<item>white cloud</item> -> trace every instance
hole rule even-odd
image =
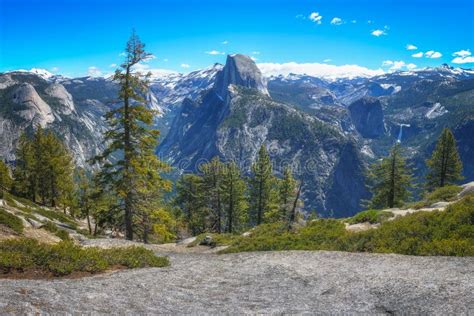
[[[474,63],[474,57],[470,55],[473,54],[469,51],[471,50],[463,50],[453,53],[453,56],[457,56],[450,62],[458,64],[470,63]]]
[[[388,34],[384,31],[386,30],[377,29],[373,31],[370,33],[374,36],[379,37],[383,35],[387,35]]]
[[[257,61],[258,59],[256,57],[252,56],[250,57],[253,61]]]
[[[213,55],[224,55],[225,53],[226,52],[222,52],[215,50],[210,50],[212,51],[207,51],[206,54]]]
[[[322,23],[322,19],[323,17],[317,12],[313,12],[309,15],[309,19],[314,22],[318,24],[321,24]]]
[[[147,64],[141,63],[134,65],[133,70],[142,73],[142,74],[151,73],[151,76],[156,78],[158,77],[162,77],[176,72],[172,70],[157,68],[152,68]]]
[[[453,56],[463,57],[462,58],[469,56],[471,56],[471,54],[470,50],[461,50],[459,51],[455,52],[454,51]]]
[[[327,58],[329,59],[324,59],[323,62],[325,63],[327,63],[333,60],[331,59]]]
[[[443,56],[442,55],[440,52],[436,52],[436,51],[431,50],[424,53],[425,57],[435,59],[435,58],[439,58]]]
[[[98,68],[94,66],[90,66],[88,69],[88,75],[92,77],[98,77],[102,75],[102,73],[99,68]]]
[[[258,51],[254,51],[250,53],[253,55],[260,55],[260,52]]]
[[[450,62],[458,64],[470,63],[474,63],[474,58],[473,56],[470,56],[466,57],[457,57],[455,58]]]
[[[59,68],[57,67],[52,67],[51,70],[51,72],[58,72],[59,70]]]
[[[415,58],[419,58],[423,57],[423,52],[417,52],[419,53],[415,53],[411,55],[411,56]]]
[[[221,42],[221,44],[226,45],[230,42],[226,40],[225,40]]]
[[[294,17],[297,19],[306,19],[306,18],[303,14],[299,14]]]
[[[182,63],[180,66],[183,68],[190,68],[190,65],[185,63]]]
[[[338,17],[334,17],[331,21],[330,23],[334,25],[341,25],[343,23],[342,19]]]
[[[399,61],[385,60],[382,64],[383,67],[388,67],[390,66],[389,70],[391,71],[395,71],[404,69],[404,68],[409,70],[413,69],[417,67],[415,64],[411,63],[407,64],[403,61]]]
[[[383,74],[385,72],[381,69],[372,70],[358,65],[343,65],[339,66],[320,63],[303,63],[289,62],[287,63],[262,63],[256,64],[265,76],[280,75],[287,75],[291,73],[298,74],[303,74],[330,79],[342,78],[367,77]]]
[[[114,68],[117,67],[117,64],[115,63],[113,63],[109,65],[110,68]]]
[[[412,44],[407,44],[406,47],[407,50],[416,50],[417,48],[418,47]]]

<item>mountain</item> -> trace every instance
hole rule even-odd
[[[116,103],[118,88],[116,84],[108,78],[92,77],[69,78],[54,75],[45,70],[39,69],[33,69],[29,71],[23,70],[0,74],[0,157],[9,161],[14,161],[14,154],[18,138],[23,131],[30,132],[39,125],[45,128],[51,128],[63,139],[74,155],[76,162],[82,166],[87,166],[87,160],[103,150],[102,135],[106,127],[103,121],[103,115]],[[215,76],[222,66],[217,64],[209,68],[185,74],[170,74],[152,79],[147,97],[149,107],[157,111],[156,126],[161,130],[163,138],[166,134],[170,123],[185,97],[194,98],[198,96],[200,92],[209,88]]]
[[[228,56],[225,66],[217,76],[213,87],[196,100],[184,99],[181,111],[173,121],[170,131],[160,146],[158,153],[169,160],[171,164],[185,171],[197,171],[200,164],[217,156],[227,161],[232,160],[248,173],[261,145],[267,146],[277,174],[282,172],[285,165],[292,165],[297,177],[303,181],[303,197],[306,209],[318,210],[323,215],[347,216],[360,210],[359,200],[368,196],[363,183],[363,163],[359,158],[358,151],[353,141],[335,128],[315,117],[272,99],[269,95],[265,81],[256,65],[249,57],[237,54]],[[350,189],[351,194],[343,195],[335,190]]]
[[[225,65],[215,64],[208,68],[186,74],[168,73],[153,76],[147,98],[149,107],[159,112],[155,119],[155,126],[161,130],[161,144],[157,151],[180,170],[196,170],[199,163],[216,155],[224,159],[235,159],[247,173],[260,145],[265,144],[269,149],[278,173],[284,164],[292,163],[297,171],[297,177],[304,181],[304,196],[307,210],[314,209],[324,215],[349,216],[359,209],[360,199],[367,197],[363,182],[363,166],[387,154],[389,148],[397,141],[401,143],[420,178],[425,172],[425,160],[431,153],[443,127],[449,127],[453,130],[464,166],[465,181],[474,181],[474,70],[446,66],[410,71],[394,72],[365,78],[316,78],[311,76],[294,74],[265,78],[252,60],[245,55],[229,55]],[[0,73],[0,158],[13,162],[17,139],[23,131],[30,132],[38,125],[53,129],[65,142],[80,165],[86,166],[89,158],[102,150],[102,132],[106,129],[102,116],[116,104],[118,87],[110,78],[91,77],[71,78],[55,75],[41,69]]]

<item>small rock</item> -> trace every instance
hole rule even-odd
[[[206,235],[204,239],[200,242],[200,245],[211,246],[209,247],[214,247],[216,246],[216,242],[214,241],[212,236],[210,235]]]
[[[449,202],[439,201],[441,202],[437,202],[431,205],[430,208],[436,208],[443,209],[447,207],[450,203]]]
[[[33,228],[37,229],[42,227],[43,225],[43,223],[41,223],[30,218],[26,218],[27,221]]]
[[[461,197],[468,196],[466,195],[473,194],[474,192],[474,181],[466,184],[462,185],[463,189],[458,195]]]
[[[178,244],[185,245],[186,245],[190,244],[196,240],[196,237],[189,237],[191,238],[187,238],[182,240],[178,242]]]
[[[243,237],[247,237],[251,235],[251,233],[252,232],[248,231],[243,233],[242,234]]]

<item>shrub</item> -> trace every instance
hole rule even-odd
[[[55,234],[56,236],[65,241],[70,240],[72,240],[71,239],[68,232],[64,230],[59,228],[52,222],[49,221],[41,227],[44,228],[44,229]]]
[[[387,219],[393,217],[393,213],[385,211],[373,210],[367,210],[356,214],[356,215],[351,218],[349,218],[347,222],[350,224],[355,224],[359,223],[368,222],[372,224],[377,223],[381,223]]]
[[[0,208],[0,224],[5,226],[11,229],[18,234],[21,234],[23,231],[23,225],[22,220],[18,217],[10,213],[5,210]]]
[[[149,267],[161,267],[169,265],[168,257],[156,257],[152,251],[141,247],[117,248],[112,249],[88,248],[83,248],[69,241],[64,241],[54,245],[41,244],[34,240],[30,239],[17,239],[0,242],[0,271],[7,273],[13,270],[22,271],[29,268],[41,271],[41,273],[51,273],[56,276],[62,276],[70,274],[74,272],[82,272],[95,273],[103,271],[115,266],[120,266],[128,268]]]
[[[456,198],[457,194],[461,192],[463,188],[455,185],[449,185],[442,187],[438,188],[431,192],[426,195],[425,200],[429,203],[431,204],[440,201],[451,201]]]
[[[463,199],[447,207],[445,211],[421,212],[411,214],[388,221],[382,222],[379,228],[361,232],[347,232],[342,222],[332,219],[321,219],[310,222],[306,226],[293,231],[286,231],[284,223],[267,224],[256,227],[250,237],[240,237],[234,240],[229,247],[221,252],[261,251],[268,250],[331,250],[388,253],[396,253],[412,255],[474,256],[474,196],[468,196]]]

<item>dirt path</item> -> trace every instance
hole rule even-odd
[[[171,266],[166,268],[153,268],[122,271],[74,280],[0,280],[0,314],[53,313],[134,314],[140,313],[161,314],[258,313],[301,313],[305,312],[346,313],[350,312],[388,314],[394,313],[467,314],[474,312],[474,258],[430,257],[332,252],[289,251],[285,252],[267,252],[220,255],[205,253],[170,253]],[[162,255],[166,248],[157,253]]]

